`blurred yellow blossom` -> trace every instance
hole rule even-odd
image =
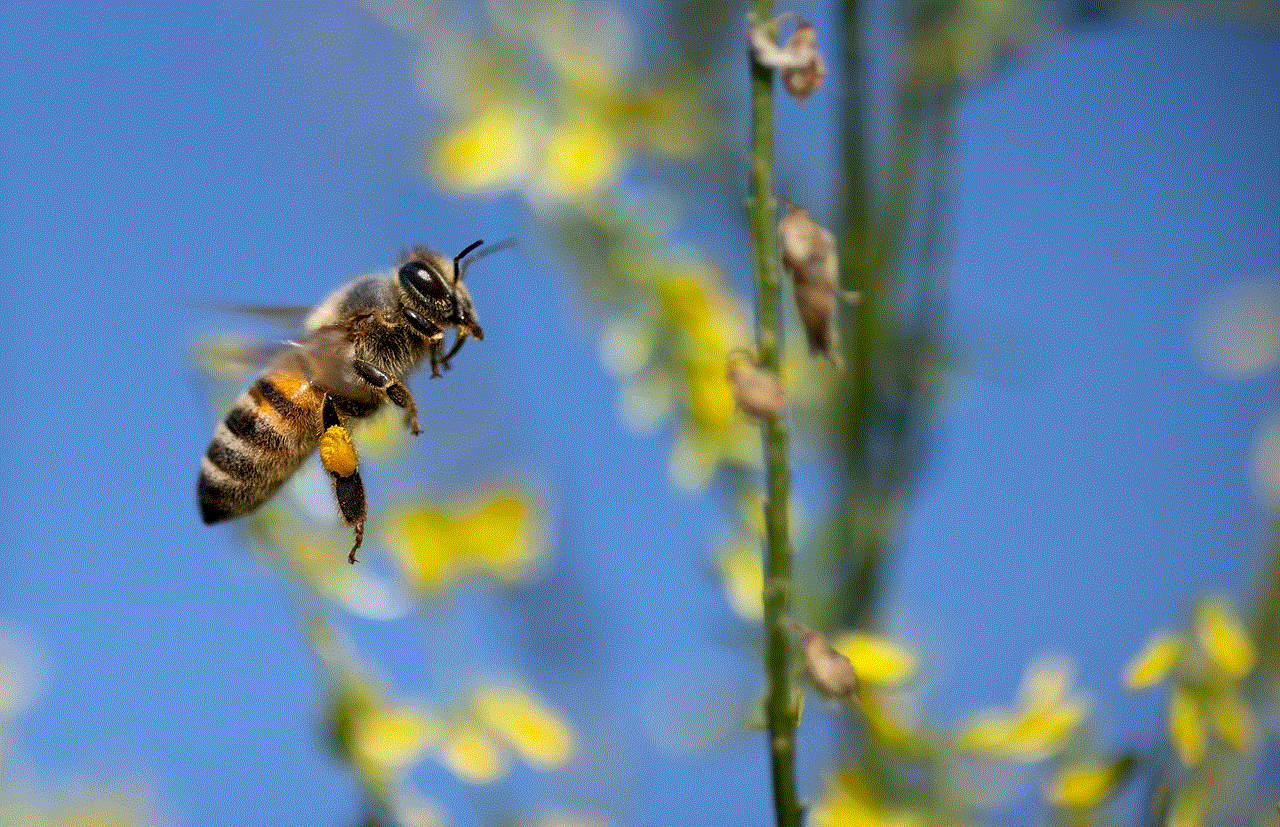
[[[1163,680],[1180,658],[1185,646],[1183,635],[1166,633],[1151,635],[1143,649],[1126,666],[1124,672],[1124,682],[1127,689],[1135,691],[1151,687]]]
[[[355,615],[375,619],[392,619],[408,613],[409,605],[398,583],[393,579],[379,574],[370,567],[350,565],[341,550],[344,543],[350,545],[350,532],[344,527],[333,529],[309,529],[299,524],[286,505],[274,501],[250,517],[244,526],[262,549],[292,567],[295,575],[319,595],[340,605]],[[337,522],[327,481],[318,463],[307,463],[299,470],[286,490],[307,497],[314,483],[322,498],[325,519],[332,525]]]
[[[500,687],[488,687],[475,691],[473,705],[478,720],[531,764],[543,768],[557,768],[566,764],[573,756],[576,748],[576,738],[571,725],[555,711],[523,690],[510,686]]]
[[[432,175],[442,186],[461,192],[481,192],[516,186],[527,177],[532,164],[531,136],[536,133],[531,115],[520,106],[495,104],[467,120],[451,127],[436,138],[430,149],[428,166]]]
[[[916,659],[913,653],[901,645],[862,632],[848,632],[832,639],[832,647],[850,660],[859,681],[874,684],[894,684],[909,680],[914,674],[916,667]]]
[[[1252,710],[1234,689],[1227,688],[1217,692],[1211,702],[1211,710],[1213,723],[1224,743],[1238,752],[1247,752],[1253,745],[1255,738],[1255,725]]]
[[[73,800],[57,804],[33,803],[20,800],[0,799],[0,825],[7,827],[140,827],[154,822],[147,817],[145,805],[124,794],[106,791],[102,792],[81,792],[74,794]]]
[[[1206,654],[1229,679],[1238,679],[1251,672],[1256,660],[1256,654],[1252,643],[1235,613],[1226,602],[1218,598],[1212,598],[1200,603],[1196,615],[1196,634],[1198,642]]]
[[[561,814],[556,814],[544,817],[534,822],[528,822],[529,827],[604,827],[603,822]]]
[[[1069,764],[1060,768],[1053,774],[1046,791],[1046,800],[1058,807],[1090,807],[1102,802],[1118,790],[1120,786],[1132,773],[1137,764],[1133,756],[1129,755],[1107,763],[1091,760]]]
[[[987,712],[976,715],[958,739],[961,749],[984,755],[1020,761],[1039,761],[1055,753],[1080,723],[1087,712],[1087,705],[1077,702],[1057,709],[1048,714],[1035,715],[1026,710],[1014,712]]]
[[[1206,807],[1205,792],[1202,787],[1194,786],[1187,786],[1178,790],[1164,827],[1203,827],[1206,823]]]
[[[655,370],[641,379],[625,382],[619,397],[619,415],[625,425],[639,433],[654,433],[666,418],[670,416],[675,406],[676,394],[674,384],[669,376]]]
[[[1171,694],[1168,707],[1167,727],[1170,740],[1183,764],[1188,767],[1196,766],[1203,760],[1206,748],[1206,738],[1200,703],[1183,687],[1176,687]]]
[[[467,720],[456,723],[449,732],[440,749],[440,756],[443,764],[458,777],[466,781],[479,784],[492,782],[504,776],[507,770],[507,757],[493,736],[476,722]]]
[[[1018,698],[1020,704],[1024,709],[1035,710],[1051,709],[1068,695],[1074,674],[1074,666],[1069,659],[1058,656],[1049,655],[1037,657],[1029,664],[1019,688]]]
[[[652,357],[655,342],[653,334],[645,328],[636,320],[623,316],[614,316],[606,326],[601,336],[600,349],[601,364],[617,376],[630,376],[642,370]]]
[[[699,99],[693,85],[698,76],[689,74],[675,82],[638,90],[631,96],[615,99],[611,108],[619,119],[630,125],[633,140],[638,147],[655,155],[680,160],[691,160],[706,149],[707,136],[713,134],[703,100]]]
[[[387,520],[386,543],[405,572],[407,582],[421,594],[435,593],[462,577],[477,573],[487,574],[509,583],[522,578],[540,552],[540,525],[527,491],[497,488],[480,497],[456,500],[450,503],[428,504],[395,510]]]
[[[1037,761],[1056,753],[1076,730],[1087,714],[1090,706],[1087,700],[1069,695],[1069,686],[1072,669],[1069,661],[1059,658],[1038,658],[1029,666],[1019,691],[1019,707],[1011,711],[989,710],[975,715],[959,736],[958,743],[962,750],[1019,761]]]
[[[443,722],[435,716],[418,707],[407,706],[398,708],[376,709],[363,716],[356,722],[353,734],[356,750],[364,759],[385,770],[396,770],[416,762],[424,752],[442,739],[444,732]]]
[[[764,580],[761,549],[758,540],[744,538],[723,547],[717,560],[729,604],[736,614],[745,620],[757,622],[763,618],[763,594]]]
[[[405,827],[443,827],[446,823],[443,815],[437,805],[423,799],[416,792],[406,789],[401,791],[393,803],[393,810],[399,824]]]
[[[903,810],[894,811],[886,808],[876,799],[871,782],[859,773],[851,769],[845,769],[828,779],[823,795],[814,803],[809,812],[811,824],[815,827],[914,827],[925,824],[921,814]]]
[[[883,690],[877,690],[864,683],[859,683],[855,691],[855,699],[864,716],[871,731],[881,742],[892,743],[908,751],[920,745],[920,739],[915,732],[916,728],[900,698]]]
[[[959,0],[948,5],[950,13],[930,21],[932,25],[916,33],[908,51],[906,73],[909,84],[918,87],[945,85],[974,80],[986,72],[1002,52],[1009,50],[1030,39],[1035,32],[1034,13],[1028,4],[1011,0]]]
[[[552,127],[545,139],[539,177],[540,190],[555,198],[573,200],[589,195],[613,183],[617,176],[623,161],[623,151],[614,132],[605,128],[596,120],[586,117],[578,117]]]

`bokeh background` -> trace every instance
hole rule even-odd
[[[6,5],[0,12],[2,347],[7,435],[0,450],[0,824],[769,824],[773,818],[759,700],[758,430],[733,408],[723,370],[728,352],[753,345],[750,265],[742,208],[747,183],[745,9],[735,5],[559,2],[511,5],[279,4]],[[777,94],[778,189],[840,235],[846,286],[863,290],[863,304],[844,308],[844,373],[790,341],[785,374],[794,444],[798,615],[832,636],[852,631],[885,669],[880,726],[859,709],[809,698],[800,727],[798,778],[816,823],[1276,823],[1276,520],[1280,489],[1280,16],[1273,4],[955,2],[799,4],[817,29],[829,76],[803,104]],[[219,306],[313,303],[350,276],[386,269],[415,242],[447,251],[508,236],[521,244],[476,264],[467,277],[487,338],[467,345],[443,379],[412,379],[426,434],[410,440],[392,414],[357,431],[373,516],[361,564],[350,570],[324,478],[313,463],[254,521],[211,528],[199,524],[193,484],[210,432],[249,378],[227,358],[233,342],[288,335]],[[1156,633],[1186,631],[1184,657],[1157,689],[1126,692],[1126,667]],[[1098,800],[1062,807],[1061,770],[1077,765],[1111,772]]]

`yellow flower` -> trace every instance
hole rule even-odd
[[[1211,707],[1213,723],[1225,743],[1238,752],[1247,752],[1253,744],[1255,737],[1255,725],[1251,709],[1234,690],[1226,689],[1214,698]]]
[[[437,717],[416,707],[402,707],[393,709],[381,709],[370,712],[356,722],[354,734],[355,747],[366,760],[383,769],[399,769],[414,763],[426,749],[437,743],[443,737],[444,725]]]
[[[1132,691],[1148,688],[1162,681],[1180,658],[1185,646],[1184,638],[1180,635],[1164,633],[1154,635],[1149,638],[1143,650],[1134,657],[1125,668],[1124,675],[1125,687]]]
[[[695,423],[704,428],[715,431],[724,429],[731,421],[734,409],[734,401],[731,386],[725,381],[723,369],[719,364],[691,363],[685,369],[690,414]]]
[[[530,136],[534,131],[531,117],[520,108],[496,102],[469,120],[455,126],[438,137],[430,150],[429,167],[432,175],[442,186],[461,192],[477,192],[515,187],[527,177],[530,166]]]
[[[1200,605],[1196,614],[1196,631],[1197,639],[1206,654],[1228,679],[1240,679],[1251,671],[1256,661],[1256,653],[1252,643],[1235,613],[1223,600],[1215,598],[1207,600]]]
[[[923,823],[923,819],[916,813],[886,810],[876,799],[867,780],[856,772],[846,769],[829,778],[824,796],[814,804],[810,811],[810,822],[815,827],[915,827]]]
[[[725,588],[727,598],[735,613],[745,620],[759,622],[763,615],[763,590],[764,580],[760,547],[757,541],[741,540],[723,549],[718,558],[718,564]]]
[[[1170,696],[1167,723],[1170,740],[1183,764],[1188,767],[1196,766],[1202,761],[1206,750],[1206,740],[1200,704],[1182,687],[1177,687]]]
[[[1058,751],[1087,715],[1089,708],[1088,700],[1068,696],[1071,673],[1070,662],[1056,658],[1041,658],[1030,665],[1019,692],[1019,707],[1012,711],[988,711],[975,716],[959,737],[959,747],[976,753],[1002,756],[1011,760],[1033,761],[1040,760]]]
[[[507,768],[507,758],[493,737],[475,722],[464,721],[454,726],[441,748],[440,754],[443,764],[459,778],[472,783],[489,783],[505,775]]]
[[[851,632],[834,638],[831,646],[850,660],[859,681],[872,684],[894,684],[909,680],[914,674],[916,667],[916,658],[909,650],[895,643],[863,633]]]
[[[565,765],[572,757],[576,748],[574,732],[569,724],[556,712],[524,691],[511,687],[488,687],[475,692],[473,705],[478,719],[492,732],[508,744],[532,765],[544,768],[556,768]]]
[[[1051,710],[1067,697],[1074,672],[1074,667],[1070,660],[1057,656],[1048,655],[1038,657],[1028,666],[1019,690],[1019,703],[1023,709],[1038,711]]]
[[[881,740],[908,749],[917,741],[913,733],[913,726],[900,700],[882,691],[872,690],[869,686],[860,683],[855,692],[855,700],[862,711],[872,732]]]
[[[421,593],[432,593],[445,588],[458,578],[474,573],[486,573],[512,583],[522,577],[537,555],[539,546],[537,522],[526,493],[512,489],[499,489],[487,499],[463,501],[451,506],[423,506],[403,510],[391,516],[386,533],[387,542],[406,574],[406,580]]]
[[[1178,792],[1166,822],[1166,827],[1202,827],[1206,823],[1207,805],[1204,787],[1185,786]]]
[[[1097,805],[1114,793],[1130,774],[1137,764],[1132,756],[1127,756],[1109,763],[1092,760],[1067,765],[1056,772],[1050,782],[1045,796],[1049,802],[1060,807],[1087,807]]]
[[[614,133],[590,118],[579,117],[553,127],[544,144],[539,181],[542,190],[556,198],[566,200],[578,199],[603,189],[614,182],[623,163],[624,151]]]

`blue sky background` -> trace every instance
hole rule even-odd
[[[143,788],[163,824],[350,824],[358,810],[354,787],[329,758],[317,727],[322,685],[277,572],[253,559],[229,528],[201,526],[194,506],[194,476],[216,419],[190,357],[196,336],[236,324],[207,310],[212,302],[313,302],[351,275],[387,267],[400,249],[420,241],[448,249],[520,233],[524,215],[512,198],[459,198],[437,192],[419,175],[414,154],[430,111],[411,75],[412,47],[359,8],[327,3],[308,6],[139,4],[126,9],[7,6],[0,13],[0,150],[0,303],[6,437],[0,445],[0,622],[39,647],[48,665],[41,695],[18,720],[9,758],[43,788],[100,778]],[[1240,28],[1170,21],[1117,22],[1055,39],[963,97],[958,137],[948,338],[975,361],[953,377],[888,585],[891,627],[925,652],[929,706],[946,721],[1012,698],[1027,660],[1047,650],[1072,656],[1113,744],[1147,744],[1161,725],[1158,698],[1125,696],[1117,675],[1151,631],[1180,624],[1189,600],[1210,591],[1246,598],[1273,523],[1249,478],[1252,447],[1265,419],[1280,406],[1280,372],[1231,381],[1205,371],[1192,338],[1198,310],[1230,283],[1280,279],[1280,43]],[[439,418],[439,440],[412,443],[405,467],[439,493],[516,476],[537,481],[554,514],[549,572],[574,584],[575,613],[528,632],[484,589],[467,590],[422,624],[354,622],[352,635],[410,691],[431,691],[432,649],[463,638],[476,671],[523,674],[582,728],[586,751],[612,756],[616,772],[517,777],[515,805],[600,813],[625,824],[768,823],[764,746],[751,738],[691,756],[653,746],[646,720],[687,677],[751,690],[757,666],[723,643],[733,618],[708,571],[718,507],[668,488],[666,443],[626,433],[615,415],[616,384],[599,366],[594,331],[582,327],[573,285],[556,261],[527,247],[487,260],[469,280],[488,338],[467,348],[446,381],[414,380],[419,405]],[[470,804],[501,807],[501,798],[427,766],[414,780],[470,824]],[[567,640],[577,667],[548,666],[542,650]],[[713,246],[737,244],[737,215],[711,230]],[[821,771],[801,751],[801,782],[811,791]],[[779,135],[783,154],[811,139],[799,128]],[[371,497],[395,469],[366,469]]]

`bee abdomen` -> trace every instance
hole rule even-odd
[[[247,514],[267,500],[293,473],[304,458],[316,447],[318,415],[309,416],[308,408],[314,394],[306,392],[309,388],[285,381],[292,393],[287,393],[267,376],[263,376],[239,398],[223,422],[218,425],[202,462],[197,490],[202,518],[205,523],[213,523]]]

